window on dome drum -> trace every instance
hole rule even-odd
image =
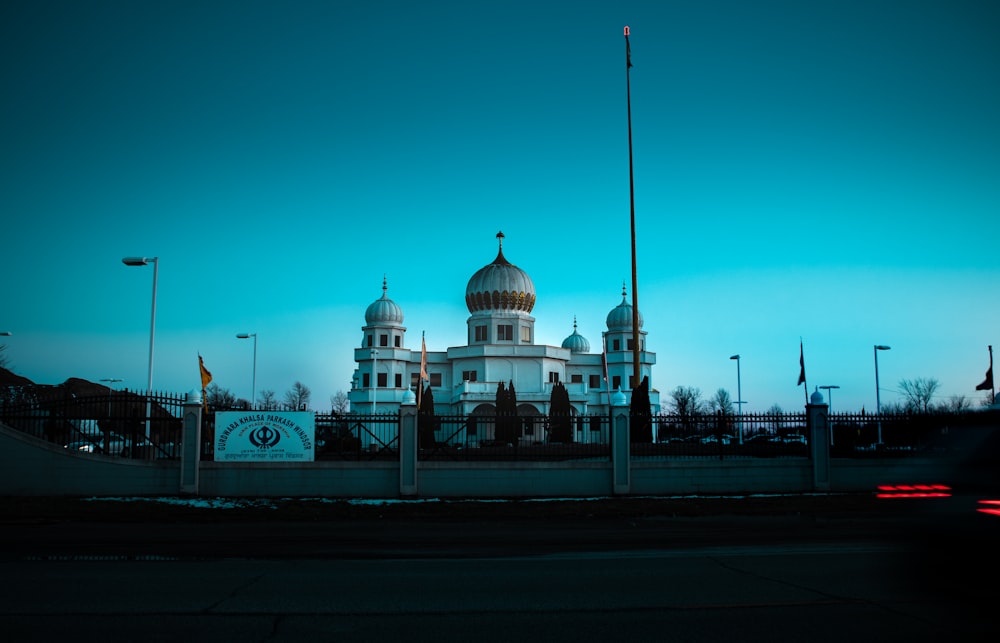
[[[473,370],[469,371],[463,371],[462,376],[463,381],[469,381],[473,382],[477,381],[477,371]]]
[[[388,335],[384,334],[380,334],[382,335],[379,335],[379,346],[382,347],[386,347],[389,345],[388,342]]]
[[[369,373],[364,373],[362,379],[362,388],[367,388],[371,386],[370,381],[371,381]]]
[[[513,326],[508,324],[501,324],[497,326],[497,341],[513,341]]]
[[[395,336],[394,339],[394,346],[398,348],[401,347],[401,337],[399,336]]]
[[[433,387],[440,387],[442,382],[442,377],[440,373],[429,373],[430,381],[430,385]]]
[[[372,347],[373,345],[373,339],[372,335],[367,335],[366,337],[366,341],[367,347]]]
[[[589,375],[589,387],[592,388],[599,389],[601,386],[601,375]]]
[[[571,377],[571,383],[582,383],[583,381],[583,375],[581,374],[572,374]]]
[[[621,383],[621,376],[612,376],[612,388],[617,389],[620,387]]]
[[[377,373],[377,387],[388,387],[388,373]]]
[[[630,351],[633,350],[634,345],[634,341],[632,339],[628,339],[626,343],[626,349]]]
[[[401,388],[402,386],[402,374],[395,374],[394,378],[395,380],[395,387],[397,388]]]
[[[475,341],[480,342],[487,342],[487,327],[484,325],[476,325],[475,328]]]
[[[621,350],[621,340],[619,339],[614,339],[612,343],[612,349],[613,351],[617,351]]]
[[[419,383],[419,372],[415,372],[410,374],[410,384],[411,388],[417,386]]]
[[[520,329],[520,336],[521,341],[526,343],[530,343],[531,339],[531,331],[530,327],[526,326],[522,326]]]
[[[550,383],[555,383],[559,382],[559,373],[557,372],[549,372],[548,377],[549,384]]]
[[[630,375],[629,378],[629,383],[630,389],[635,389],[637,385],[634,375]]]

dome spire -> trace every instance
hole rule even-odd
[[[383,276],[382,290],[383,292],[383,298],[387,298],[387,281],[385,273]]]
[[[502,243],[505,236],[501,230],[495,235],[498,240],[498,254],[496,258],[493,263],[498,264],[504,265],[509,263],[503,255],[502,250]]]

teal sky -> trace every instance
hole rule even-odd
[[[87,1],[30,0],[0,3],[0,212],[4,213],[0,321],[12,370],[40,383],[121,377],[129,388],[146,388],[153,269],[123,266],[124,256],[159,256],[153,388],[183,393],[198,387],[198,352],[220,386],[250,397],[253,346],[235,333],[257,332],[257,389],[283,394],[298,380],[313,390],[313,408],[326,409],[333,392],[349,389],[366,306],[379,297],[384,274],[390,297],[404,309],[408,347],[419,349],[422,331],[432,352],[465,343],[465,285],[474,272],[495,258],[497,230],[505,232],[504,255],[531,275],[536,287],[536,342],[557,345],[577,327],[597,352],[606,317],[631,279],[624,25],[631,26],[631,91],[639,306],[656,360],[651,384],[664,395],[679,385],[737,393],[734,354],[740,353],[744,410],[800,409],[806,397],[797,382],[800,337],[804,345],[808,386],[835,385],[833,411],[875,407],[873,344],[892,346],[878,356],[882,404],[898,401],[900,379],[938,378],[940,402],[960,394],[978,403],[990,345],[1000,346],[1000,117],[1000,4],[991,0],[598,2]]]

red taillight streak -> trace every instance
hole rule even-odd
[[[941,484],[927,484],[905,485],[883,485],[876,486],[878,490],[884,492],[949,492],[952,490],[949,486]]]
[[[876,498],[926,498],[951,497],[951,493],[937,492],[925,492],[905,493],[899,492],[901,493],[884,493],[876,494]]]

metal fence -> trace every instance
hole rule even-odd
[[[504,417],[476,415],[472,416],[435,416],[431,419],[421,417],[418,422],[418,459],[423,461],[436,460],[524,461],[531,460],[559,461],[566,460],[610,460],[609,420],[608,416],[580,416],[569,418],[569,425],[559,440],[553,439],[552,419],[547,416],[528,416]]]
[[[184,399],[182,395],[158,393],[147,394],[123,390],[92,396],[78,397],[61,386],[33,387],[31,392],[6,390],[0,398],[0,421],[13,428],[72,450],[141,459],[170,459],[179,457]]]
[[[60,385],[0,388],[0,420],[8,426],[73,450],[134,458],[178,458],[185,397],[175,394],[111,391],[102,395],[76,396]],[[427,461],[609,460],[611,456],[611,424],[607,415],[583,416],[555,419],[545,416],[438,415],[425,417],[418,415],[418,460]],[[760,414],[661,414],[652,416],[649,431],[632,431],[633,439],[644,432],[652,438],[630,443],[633,458],[685,457],[806,457],[809,453],[807,417],[804,413],[768,413]],[[1000,427],[1000,410],[983,410],[958,413],[886,414],[844,413],[829,415],[832,457],[897,457],[932,454],[952,449],[976,427]],[[400,414],[315,414],[316,460],[398,460]],[[220,409],[208,408],[203,416],[201,458],[213,459],[215,412]]]

